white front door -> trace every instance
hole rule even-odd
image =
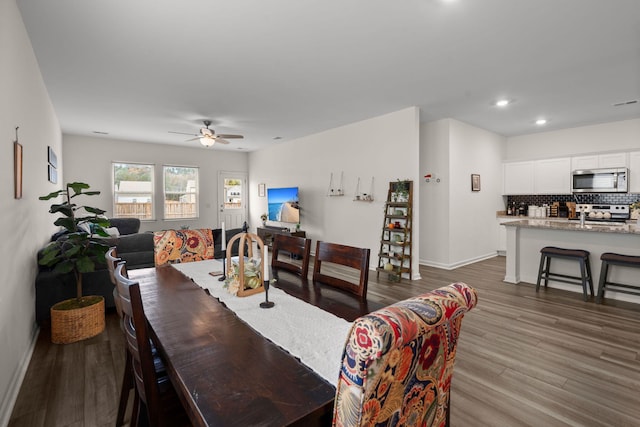
[[[218,181],[219,185],[218,192],[218,203],[219,207],[218,226],[219,228],[224,221],[226,229],[241,228],[247,217],[247,174],[242,172],[221,172],[218,173]]]

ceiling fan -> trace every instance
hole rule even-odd
[[[210,147],[216,143],[227,144],[230,142],[225,139],[241,139],[244,137],[241,135],[227,134],[216,134],[214,130],[209,128],[211,124],[210,120],[203,120],[205,127],[200,128],[199,134],[195,134],[171,131],[168,132],[171,133],[196,136],[195,137],[187,140],[188,141],[199,140],[202,145],[206,147]]]

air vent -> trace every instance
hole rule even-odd
[[[100,131],[93,131],[94,134],[104,135],[108,135],[109,134],[108,132]]]
[[[631,101],[626,101],[615,103],[612,105],[615,107],[623,106],[628,105],[637,104],[638,102],[638,100],[629,100]]]

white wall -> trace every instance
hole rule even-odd
[[[421,166],[423,174],[430,173],[436,177],[428,183],[424,183],[421,192],[422,205],[420,245],[421,263],[442,268],[450,269],[496,255],[497,237],[495,225],[496,211],[505,209],[501,195],[502,181],[502,158],[504,154],[504,137],[453,119],[444,119],[421,125]],[[481,192],[471,192],[471,174],[479,174],[481,178]]]
[[[413,252],[414,278],[418,277],[418,272],[419,200],[419,110],[412,107],[291,141],[283,142],[249,155],[250,185],[250,224],[253,230],[260,225],[260,214],[267,211],[267,199],[257,195],[258,183],[265,183],[267,188],[296,186],[300,188],[301,227],[313,241],[313,252],[317,239],[371,249],[371,268],[376,268],[384,216],[384,206],[390,181],[405,179],[414,180],[414,218],[413,231],[414,241]],[[374,180],[373,194],[375,202],[353,202],[358,176],[361,180],[361,191],[369,193],[372,176]],[[334,186],[339,186],[340,173],[344,171],[344,183],[345,197],[327,197],[330,174],[334,174]]]
[[[532,160],[546,158],[561,157],[609,151],[615,151],[636,150],[640,149],[640,118],[622,121],[565,129],[556,131],[544,132],[508,138],[506,146],[505,161]]]
[[[60,188],[47,182],[47,146],[51,146],[57,154],[61,156],[61,139],[60,128],[46,89],[20,14],[14,0],[2,0],[0,4],[0,54],[2,65],[0,69],[0,137],[2,144],[0,159],[0,198],[2,202],[0,263],[0,425],[7,425],[34,344],[37,330],[35,322],[35,297],[34,286],[37,269],[36,254],[54,232],[53,217],[48,212],[49,203],[40,201],[38,197]],[[19,141],[23,146],[23,199],[14,199],[13,142],[15,138],[15,127],[19,127]]]
[[[93,196],[90,205],[106,210],[109,217],[113,214],[112,169],[112,162],[125,162],[154,164],[156,197],[154,201],[156,220],[142,222],[140,231],[153,231],[165,229],[178,228],[182,225],[187,225],[191,228],[218,228],[218,171],[247,172],[248,158],[246,152],[232,152],[201,148],[184,147],[74,135],[64,135],[63,154],[65,161],[65,178],[67,182],[80,181],[88,183],[92,189],[101,191],[100,196]],[[199,219],[163,221],[162,185],[163,165],[171,165],[199,167]]]

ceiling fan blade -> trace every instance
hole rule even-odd
[[[197,134],[189,133],[180,132],[174,131],[168,131],[168,133],[178,134],[185,135],[193,136],[197,136]]]
[[[188,142],[198,140],[202,138],[203,137],[195,137],[197,138],[193,138],[185,140],[185,142]]]
[[[237,139],[242,139],[243,137],[243,135],[225,134],[216,134],[216,136],[220,138]]]
[[[229,144],[229,141],[228,141],[224,139],[220,138],[219,134],[215,139],[216,143],[225,144]]]

